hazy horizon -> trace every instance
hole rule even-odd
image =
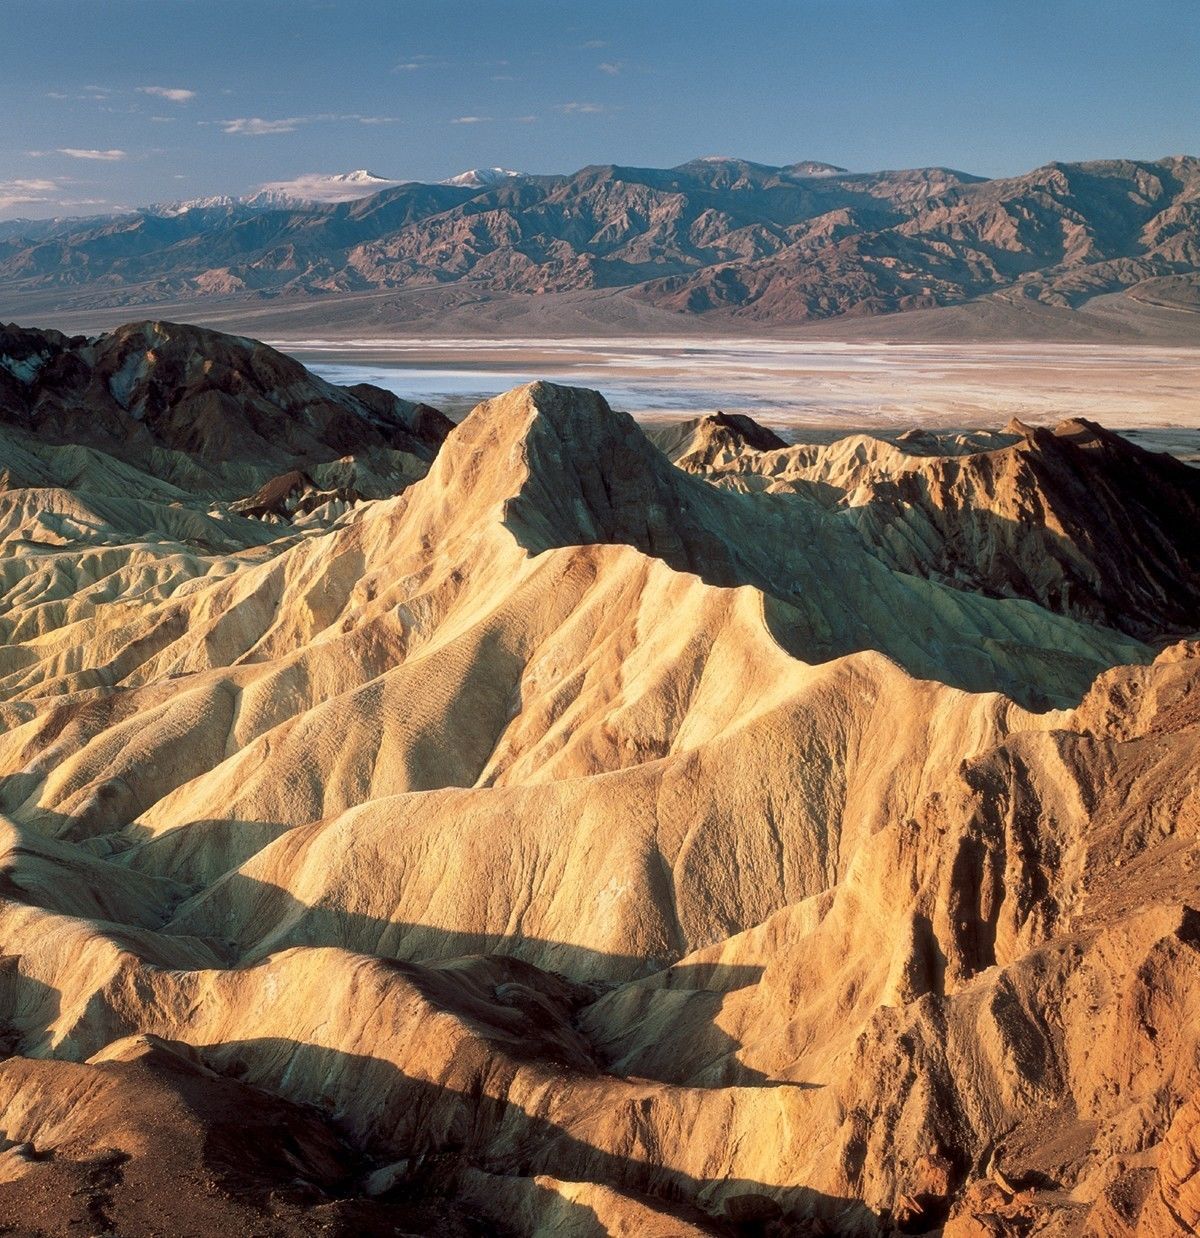
[[[0,102],[12,120],[0,141],[0,218],[94,214],[201,195],[244,194],[266,182],[366,168],[389,180],[438,181],[470,167],[499,165],[533,173],[562,173],[595,163],[667,167],[710,153],[777,165],[817,159],[856,170],[945,165],[982,176],[1013,175],[1052,160],[1122,157],[1153,159],[1198,148],[1194,66],[1200,45],[1200,8],[1174,0],[1133,7],[1113,3],[931,3],[919,9],[885,0],[851,3],[761,1],[748,10],[714,0],[647,6],[624,0],[563,6],[546,0],[328,3],[150,3],[12,0],[4,9],[5,38],[0,41]]]

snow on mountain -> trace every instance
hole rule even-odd
[[[848,169],[820,161],[802,161],[788,166],[784,171],[794,177],[826,177],[844,174]]]
[[[335,203],[352,201],[404,182],[379,176],[367,170],[361,169],[340,174],[306,173],[289,180],[265,183],[253,193],[242,199],[244,205],[266,207],[289,207],[314,203]]]
[[[521,177],[525,173],[499,167],[469,169],[455,176],[442,180],[442,184],[471,188],[484,188],[501,182],[507,179]]]
[[[229,195],[215,195],[194,198],[177,202],[156,203],[146,208],[149,213],[168,218],[179,216],[193,210],[231,207],[239,204],[239,199]]]

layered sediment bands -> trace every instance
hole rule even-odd
[[[4,615],[0,1021],[3,1031],[0,1214],[39,1204],[43,1232],[66,1233],[76,1205],[121,1233],[151,1233],[145,1199],[202,1224],[272,1232],[751,1233],[1177,1233],[1194,1210],[1200,1010],[1200,647],[1182,637],[1196,621],[1191,478],[1095,429],[890,447],[859,440],[805,456],[732,419],[697,430],[675,465],[595,394],[535,383],[480,406],[449,435],[423,478],[383,501],[358,498],[332,523],[239,548],[156,555],[119,533],[89,549],[81,534],[48,559],[14,555]],[[1092,591],[1034,588],[1033,567],[1069,564]],[[902,562],[910,521],[963,531]],[[1098,512],[1124,508],[1119,529],[1070,506],[1093,469]],[[1121,567],[1150,546],[1144,574],[1120,594]],[[985,513],[1015,527],[1010,541],[982,539]],[[1002,547],[1027,573],[996,586]],[[907,476],[943,479],[909,497]]]

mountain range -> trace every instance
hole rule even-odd
[[[535,381],[478,405],[458,424],[367,385],[338,389],[257,341],[170,322],[134,322],[99,338],[0,328],[0,1131],[0,1229],[29,1234],[396,1234],[801,1238],[941,1234],[946,1238],[1177,1238],[1200,1226],[1200,474],[1078,416],[1057,425],[788,442],[742,415],[643,427],[592,391]]]
[[[1114,292],[1172,312],[1185,330],[1200,295],[1200,159],[1179,157],[1050,164],[1019,176],[991,180],[941,167],[862,174],[811,161],[777,168],[733,158],[705,157],[669,170],[595,165],[569,175],[525,175],[501,169],[473,170],[442,184],[398,183],[361,197],[381,179],[360,171],[305,187],[283,182],[246,201],[200,200],[188,208],[158,208],[98,219],[5,224],[0,230],[0,300],[10,314],[25,305],[59,313],[165,303],[197,306],[325,303],[383,296],[393,320],[426,312],[430,295],[458,303],[523,305],[541,298],[588,297],[607,313],[652,315],[660,322],[720,324],[724,329],[788,326],[965,305],[1072,312]],[[313,202],[307,192],[354,200]]]

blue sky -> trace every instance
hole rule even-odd
[[[1017,173],[1052,159],[1200,153],[1200,0],[543,0],[0,0],[0,218],[100,211],[152,201],[250,189],[262,182],[365,167],[392,179],[440,179],[468,167],[495,164],[536,172],[564,171],[602,161],[667,167],[700,154],[735,154],[773,164],[818,158],[859,170],[941,164],[990,175]]]

